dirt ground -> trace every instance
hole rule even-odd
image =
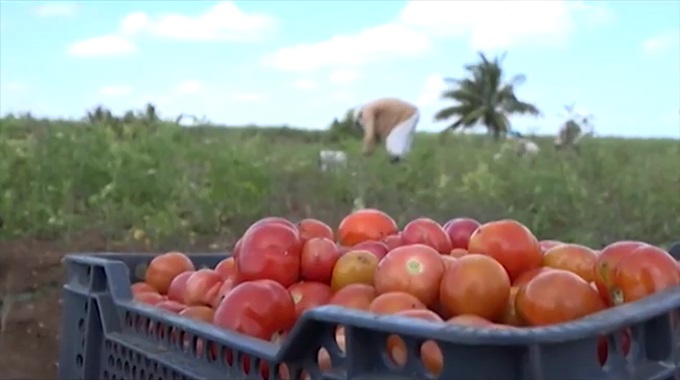
[[[139,247],[122,244],[112,244],[96,234],[86,234],[68,242],[61,242],[30,240],[0,241],[0,308],[0,379],[56,379],[57,375],[61,305],[61,289],[64,279],[64,273],[61,263],[64,254],[80,252],[140,252]],[[7,299],[14,299],[8,308]]]

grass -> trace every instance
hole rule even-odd
[[[583,141],[581,155],[553,151],[550,140],[538,139],[543,151],[533,161],[510,156],[496,162],[491,158],[498,150],[498,144],[481,136],[456,136],[443,143],[434,135],[417,135],[411,157],[402,165],[390,165],[380,149],[373,158],[365,158],[358,154],[359,140],[338,138],[322,132],[305,132],[284,128],[228,128],[206,127],[182,128],[174,124],[133,122],[120,125],[96,124],[16,118],[0,118],[0,238],[66,239],[92,229],[112,240],[136,240],[152,247],[183,247],[191,243],[229,241],[255,219],[272,214],[293,218],[316,217],[334,226],[360,201],[366,206],[386,210],[402,225],[417,216],[427,216],[442,222],[457,216],[470,216],[483,221],[510,217],[525,223],[540,238],[578,242],[595,247],[620,239],[638,239],[664,245],[680,237],[680,203],[677,196],[680,183],[677,161],[680,145],[674,140],[632,140],[597,138]],[[318,171],[317,154],[321,148],[347,150],[351,157],[348,169],[329,173]]]

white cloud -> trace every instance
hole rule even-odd
[[[42,17],[61,17],[72,16],[75,12],[77,7],[75,3],[65,2],[52,2],[45,4],[36,6],[32,9],[35,16]]]
[[[667,31],[669,32],[662,33],[656,36],[649,38],[643,42],[642,49],[644,53],[649,54],[653,54],[661,52],[673,48],[680,49],[680,34],[676,31]]]
[[[142,33],[164,38],[189,41],[206,41],[210,40],[231,41],[250,41],[260,38],[267,32],[273,30],[277,23],[275,19],[269,15],[254,13],[247,13],[239,9],[235,3],[228,1],[218,3],[203,14],[192,16],[177,14],[167,14],[156,16],[150,16],[142,12],[131,13],[122,20],[121,27],[121,33],[128,35],[136,35]]]
[[[570,33],[574,30],[577,19],[583,19],[592,24],[608,19],[609,12],[601,7],[576,1],[559,1],[551,0],[529,1],[410,1],[399,16],[401,22],[435,37],[468,37],[473,48],[481,50],[502,49],[522,43],[531,43],[558,44],[564,42]]]
[[[329,82],[333,84],[347,84],[356,81],[359,77],[359,73],[353,70],[335,70],[330,74],[329,78]]]
[[[442,76],[438,74],[433,74],[428,76],[418,97],[416,103],[420,107],[426,107],[434,104],[439,100],[442,93],[447,87],[445,82]]]
[[[318,83],[312,80],[302,79],[297,81],[292,85],[296,88],[302,90],[309,91],[314,90],[318,88]]]
[[[69,55],[80,57],[106,57],[131,55],[137,52],[136,45],[127,39],[113,35],[105,35],[75,42],[69,46],[67,51]]]
[[[303,72],[326,67],[340,68],[353,67],[383,59],[422,54],[432,47],[433,39],[448,38],[467,38],[475,50],[503,49],[519,44],[528,43],[536,45],[558,45],[564,43],[578,25],[595,26],[611,20],[611,12],[602,5],[569,0],[472,1],[468,0],[440,1],[412,0],[404,8],[397,19],[390,23],[375,26],[353,34],[337,35],[325,41],[285,47],[264,58],[265,65],[281,70]]]
[[[430,42],[426,35],[401,25],[395,24],[385,24],[366,29],[358,33],[350,35],[337,35],[326,41],[282,48],[276,51],[271,55],[264,58],[264,64],[281,70],[303,72],[314,70],[325,67],[359,66],[365,63],[388,57],[415,55],[425,52],[431,47]]]
[[[229,97],[233,100],[238,101],[249,102],[253,102],[260,101],[264,99],[264,97],[262,94],[253,92],[248,92],[236,91],[231,93],[230,92]]]
[[[133,87],[126,85],[109,85],[111,86],[106,86],[100,89],[99,92],[102,95],[110,97],[114,97],[125,96],[130,95],[133,91]]]
[[[189,80],[179,84],[175,89],[175,93],[180,95],[189,94],[195,94],[200,92],[203,88],[202,82],[195,80]]]

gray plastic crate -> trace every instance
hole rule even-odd
[[[438,378],[451,380],[578,379],[680,379],[680,356],[678,316],[680,309],[680,289],[674,289],[567,324],[543,328],[495,330],[478,330],[461,326],[441,325],[393,316],[380,316],[329,305],[308,311],[297,324],[282,347],[257,340],[207,324],[196,322],[132,301],[131,283],[139,280],[145,266],[153,255],[100,254],[96,255],[70,255],[65,258],[68,278],[64,288],[59,374],[59,379],[257,379],[261,363],[268,363],[270,369],[284,364],[291,375],[282,377],[278,370],[269,371],[269,379],[298,379],[303,370],[313,379],[433,379],[425,370],[416,348],[425,340],[436,340],[444,356],[444,369]],[[405,367],[397,367],[384,354],[385,340],[391,334],[398,334],[407,343],[409,359]],[[317,353],[322,346],[331,353],[334,369],[321,374],[316,363]],[[604,335],[608,336],[610,349],[608,362],[603,368],[597,361],[597,339]],[[192,255],[196,267],[213,266],[226,256],[214,255]],[[345,355],[338,349],[333,338],[335,328],[340,325],[345,327],[347,345]],[[630,327],[633,339],[630,353],[626,358],[619,349],[624,329]],[[250,361],[249,372],[243,369],[244,359]]]

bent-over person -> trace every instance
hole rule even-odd
[[[392,98],[381,98],[354,109],[354,119],[358,126],[364,130],[363,147],[362,153],[368,156],[374,152],[376,142],[383,141],[391,162],[397,162],[401,160],[409,153],[419,118],[419,112],[416,106],[400,99]]]

